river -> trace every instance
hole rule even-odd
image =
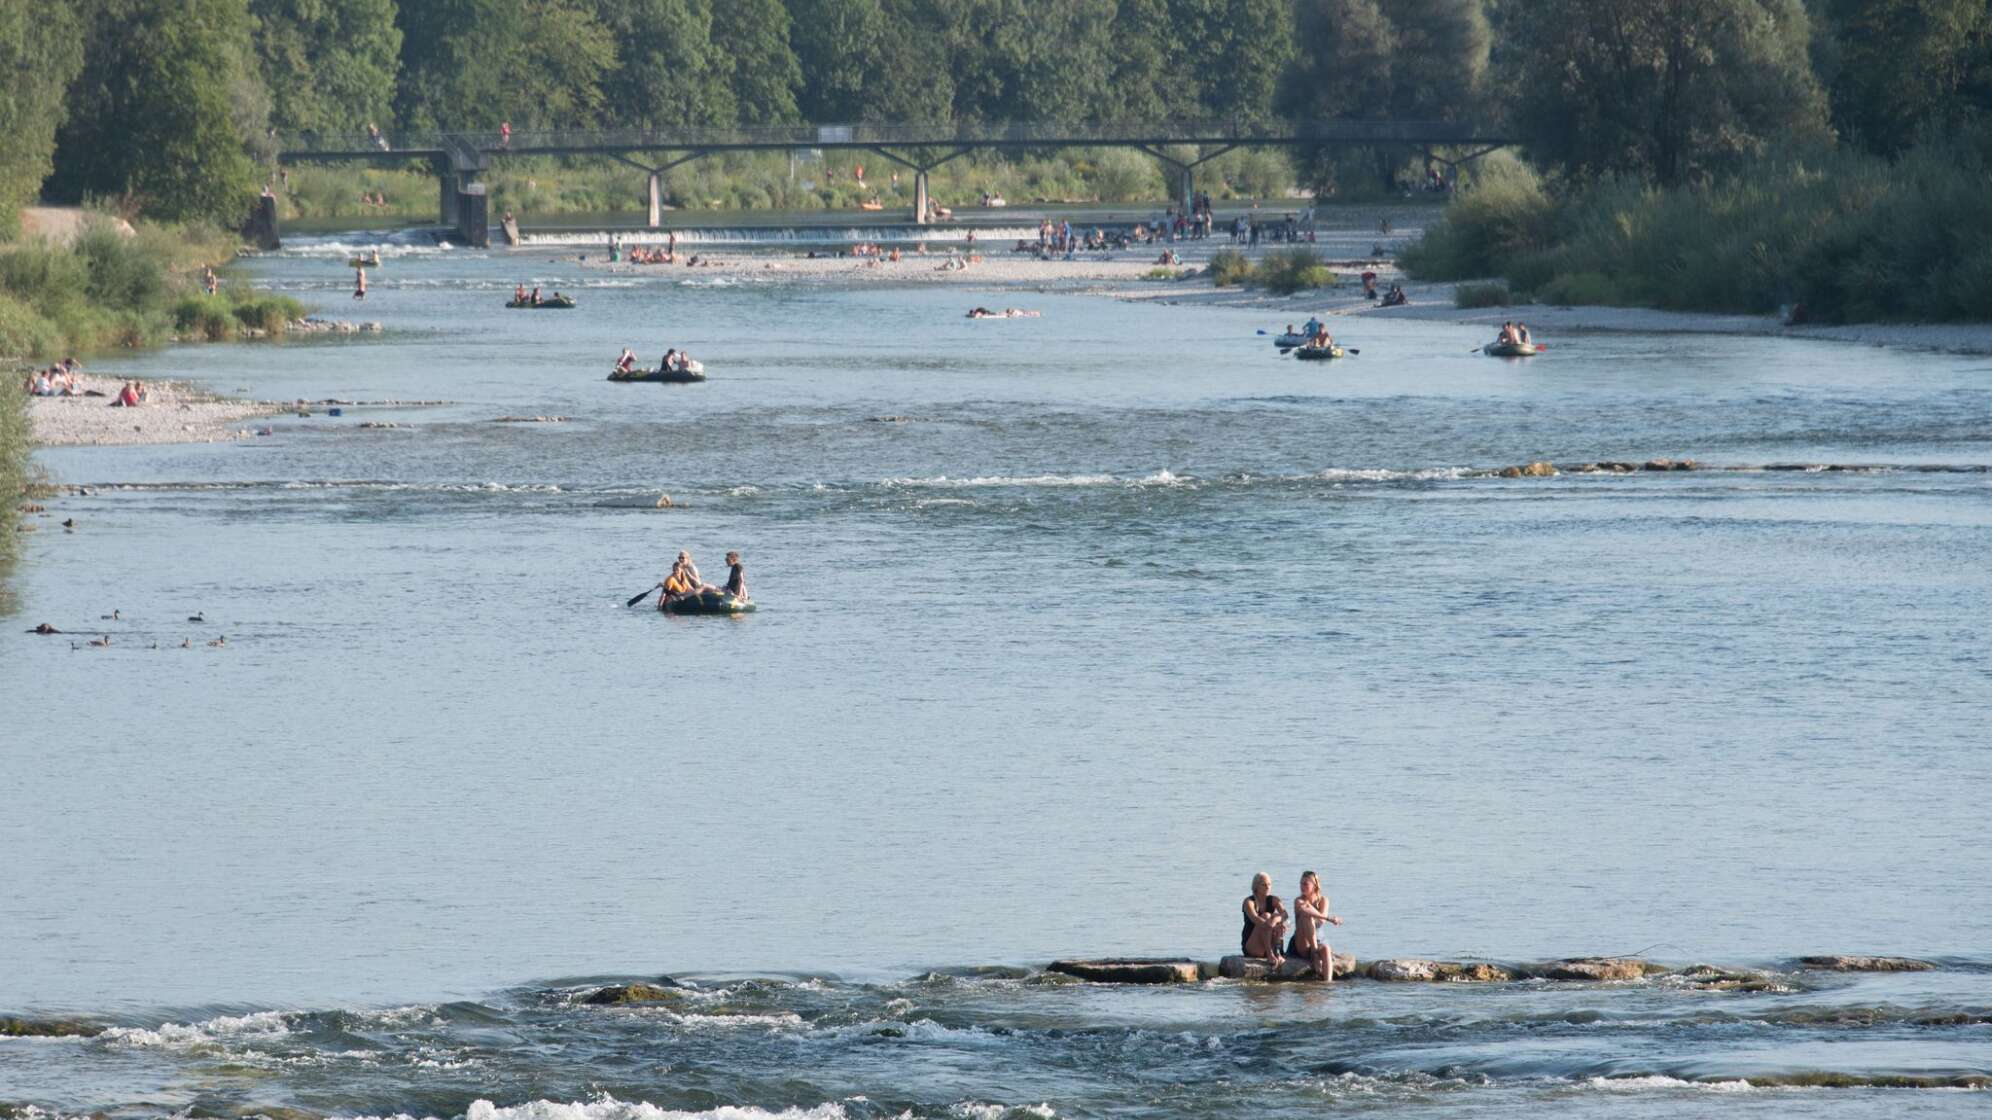
[[[0,1116],[397,1116],[510,1120],[655,1120],[659,1117],[1295,1116],[1352,1106],[1392,1117],[1976,1114],[1992,1071],[1992,864],[1983,858],[1992,685],[1992,371],[1986,358],[1775,338],[1573,332],[1527,363],[1476,356],[1477,328],[1367,317],[1337,332],[1360,356],[1319,365],[1277,358],[1266,312],[1036,293],[604,274],[554,246],[491,252],[397,248],[352,309],[342,243],[325,239],[238,266],[240,278],[385,324],[382,336],[169,350],[98,365],[264,399],[448,400],[270,420],[271,434],[232,443],[42,451],[78,529],[30,540],[0,651],[18,698],[1,761],[0,1013],[83,1016],[111,1029],[88,1040],[0,1039]],[[1036,970],[1054,957],[1232,952],[1248,878],[1263,868],[1288,895],[1304,868],[1321,872],[1353,954],[1515,961],[1607,953],[1761,970],[1765,990],[1714,992],[1687,983],[1110,987],[1056,981]],[[760,611],[732,620],[625,608],[683,548],[716,580],[738,548]],[[713,376],[702,386],[609,385],[601,376],[620,346],[690,348]],[[1502,465],[1690,457],[1710,470],[1498,478]],[[1898,976],[1808,972],[1794,958],[1819,951],[1910,954],[1940,967]],[[575,998],[605,982],[665,975],[689,986],[664,1006],[601,1010]],[[573,312],[504,311],[519,280],[577,294]],[[108,650],[21,633],[39,621],[112,634]],[[966,306],[1002,301],[1043,317],[971,323]]]

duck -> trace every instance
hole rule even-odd
[[[121,620],[121,611],[115,608],[112,613],[100,616],[101,620]]]
[[[191,623],[205,623],[204,610],[187,617],[187,621]]]
[[[73,530],[75,527],[75,521],[73,517],[64,520],[60,525],[67,530]]]
[[[207,643],[210,648],[220,648],[226,645],[226,641],[225,636],[219,636],[215,639]]]
[[[92,647],[99,648],[108,648],[111,644],[111,640],[108,635],[104,635],[98,639],[89,640],[88,644]]]

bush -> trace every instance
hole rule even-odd
[[[1252,263],[1242,251],[1226,248],[1214,253],[1207,270],[1216,286],[1230,286],[1248,283],[1253,279],[1254,269]]]
[[[174,328],[181,337],[196,337],[211,341],[225,341],[235,336],[237,324],[230,302],[223,296],[210,296],[204,294],[183,296],[173,307]]]
[[[1412,275],[1422,279],[1462,280],[1503,274],[1514,256],[1549,247],[1555,207],[1535,173],[1521,164],[1497,164],[1485,170],[1468,189],[1464,189],[1419,241],[1404,248],[1398,262]]]
[[[1319,254],[1314,249],[1298,248],[1271,253],[1266,256],[1253,274],[1259,284],[1275,294],[1288,295],[1305,290],[1334,286],[1339,279],[1323,262]]]
[[[1455,306],[1461,309],[1474,309],[1509,305],[1514,302],[1508,284],[1498,282],[1460,284],[1455,291]]]
[[[289,297],[267,294],[245,299],[238,297],[231,310],[235,319],[244,326],[274,334],[283,332],[289,323],[305,316],[306,310],[303,304]]]

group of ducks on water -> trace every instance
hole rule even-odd
[[[26,632],[33,634],[46,636],[61,635],[67,633],[44,621]],[[98,637],[88,640],[86,644],[89,648],[109,648],[113,643],[110,634],[102,634]],[[227,644],[225,634],[205,643],[209,648],[224,648]],[[110,613],[99,617],[105,621],[122,621],[121,609],[115,609]],[[204,612],[198,612],[185,620],[191,623],[205,623]],[[178,646],[183,649],[193,649],[193,641],[186,637]],[[86,647],[71,641],[71,650],[79,650]],[[159,643],[155,641],[150,644],[149,649],[160,649]]]

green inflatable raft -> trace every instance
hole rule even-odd
[[[719,590],[707,590],[689,594],[667,598],[658,607],[663,613],[736,615],[756,611],[756,604],[750,599],[741,599]]]

